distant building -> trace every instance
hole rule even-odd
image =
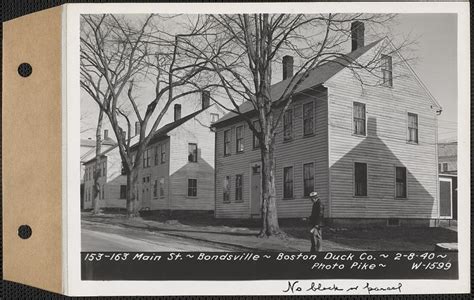
[[[277,211],[280,218],[306,218],[311,212],[310,191],[318,191],[326,209],[325,214],[330,222],[344,224],[362,224],[373,223],[393,225],[406,224],[436,225],[440,216],[438,189],[436,147],[438,104],[407,63],[390,45],[388,40],[384,39],[364,45],[364,25],[359,23],[353,26],[352,51],[347,57],[363,64],[377,56],[381,62],[380,67],[371,71],[377,78],[366,71],[358,72],[368,84],[363,87],[345,61],[331,61],[313,69],[297,89],[293,100],[277,132],[275,148]],[[261,213],[261,158],[255,138],[245,121],[235,113],[229,113],[215,123],[216,133],[216,218],[259,218]],[[283,80],[271,86],[271,92],[275,100],[281,95],[293,73],[293,58],[283,57]],[[246,102],[239,108],[252,120],[257,120],[256,113],[251,103]]]
[[[449,142],[445,143],[438,143],[438,167],[440,191],[440,217],[446,219],[452,219],[457,220],[457,187],[458,183],[457,172],[457,142]]]
[[[96,141],[91,139],[81,139],[80,144],[80,171],[81,185],[80,189],[81,193],[81,209],[85,208],[84,189],[84,171],[85,173],[84,163],[89,160],[96,156]],[[103,138],[102,143],[101,150],[104,151],[116,145],[116,142],[108,136],[108,130],[104,130]]]
[[[208,93],[204,92],[202,96],[202,106],[200,110],[181,118],[181,104],[174,104],[174,121],[163,126],[154,133],[144,153],[139,171],[139,190],[138,199],[141,210],[159,210],[174,211],[181,210],[214,211],[214,151],[215,133],[211,130],[210,126],[213,121],[217,121],[222,114],[216,105],[209,105],[210,98]],[[121,160],[117,146],[104,152],[101,158],[101,177],[99,181],[102,187],[100,197],[101,207],[116,208],[126,208],[126,177],[122,171]],[[95,163],[95,157],[85,163],[85,189],[86,199],[91,199],[93,184],[92,174]]]
[[[445,143],[438,143],[438,169],[439,173],[443,173],[456,174],[457,172],[457,142],[449,142]]]

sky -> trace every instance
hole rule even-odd
[[[439,117],[439,142],[457,141],[457,105],[458,101],[457,84],[457,19],[456,14],[399,14],[391,30],[394,38],[407,38],[416,41],[414,45],[410,46],[411,52],[416,59],[409,62],[412,68],[434,97],[444,109]],[[81,125],[81,137],[94,139],[95,131],[90,129],[94,126],[98,111],[95,103],[89,97],[81,97]],[[183,116],[193,112],[199,105],[183,106]],[[172,108],[163,121],[163,125],[171,121]],[[366,44],[372,41],[367,39]],[[109,127],[105,123],[105,128]]]
[[[442,107],[443,111],[439,117],[439,141],[456,141],[458,91],[457,90],[457,18],[456,14],[403,14],[398,17],[399,24],[393,30],[401,34],[407,34],[412,33],[416,39],[417,43],[414,47],[417,59],[410,64],[419,77]]]

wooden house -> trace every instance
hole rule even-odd
[[[85,162],[86,162],[94,158],[96,154],[96,141],[91,139],[81,139],[80,144],[80,164],[81,162],[80,171],[81,185],[80,189],[81,197],[80,196],[81,202],[81,209],[91,208],[91,203],[86,201],[85,186],[85,181],[84,183],[85,175]],[[116,146],[116,142],[108,136],[108,130],[104,130],[104,133],[101,148],[102,151],[105,151],[112,147]]]
[[[457,220],[457,208],[458,204],[457,193],[458,182],[457,173],[457,142],[446,142],[444,143],[438,143],[438,167],[440,191],[440,217],[449,220]]]
[[[297,89],[293,102],[277,132],[275,148],[277,208],[279,218],[307,218],[311,212],[310,191],[318,191],[325,206],[325,216],[329,222],[338,223],[362,224],[373,223],[395,225],[406,223],[435,225],[440,216],[437,165],[437,118],[441,108],[407,63],[395,50],[386,38],[364,45],[364,25],[360,23],[353,27],[352,52],[348,54],[351,64],[334,61],[326,63],[313,70]],[[247,123],[234,113],[228,113],[213,125],[216,129],[216,204],[215,217],[220,218],[251,218],[260,216],[261,171],[259,150]],[[284,57],[283,62],[283,80],[273,85],[270,93],[279,96],[288,83],[288,76],[293,76],[292,57]],[[354,70],[351,66],[357,63],[363,64],[370,60],[380,61],[379,66],[371,70]],[[257,118],[249,103],[245,103],[239,108],[250,118]]]
[[[210,98],[208,92],[203,92],[202,106],[200,110],[181,118],[181,104],[174,104],[174,121],[163,126],[154,133],[143,155],[139,172],[139,190],[138,199],[141,210],[192,211],[214,211],[214,133],[210,127],[211,123],[217,121],[222,113],[215,105],[209,105]],[[101,207],[114,208],[126,208],[126,177],[122,171],[120,154],[117,147],[103,153],[103,171],[99,180],[103,186],[100,197]],[[86,171],[86,196],[88,189],[92,190],[93,178],[88,176]],[[87,169],[93,170],[95,158],[85,164]],[[140,128],[136,128],[137,133]]]

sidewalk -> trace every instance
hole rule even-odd
[[[168,218],[142,217],[127,219],[125,215],[108,213],[97,216],[93,216],[86,211],[82,215],[82,220],[86,221],[120,226],[124,228],[137,229],[163,234],[170,237],[185,238],[190,242],[194,240],[197,245],[202,242],[213,244],[218,248],[240,249],[242,251],[309,251],[310,247],[309,233],[306,225],[300,222],[282,221],[279,225],[287,235],[285,239],[276,237],[258,238],[259,228],[258,220],[216,220],[211,217],[201,218],[190,216]],[[323,228],[323,251],[433,251],[437,243],[457,243],[457,231],[455,226],[447,227],[388,227],[360,228]]]
[[[122,215],[113,215],[109,214],[105,215],[93,216],[89,213],[82,213],[82,219],[89,222],[122,226],[126,228],[142,229],[148,231],[191,240],[208,242],[223,246],[239,249],[242,251],[300,251],[304,252],[309,251],[311,245],[308,232],[308,239],[303,239],[291,237],[281,238],[274,237],[262,238],[257,237],[259,230],[241,227],[215,226],[193,226],[182,224],[175,220],[161,222],[149,220],[145,220],[141,218],[128,219]],[[358,250],[360,249],[345,246],[332,241],[323,241],[323,251],[341,251]]]

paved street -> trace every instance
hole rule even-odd
[[[172,236],[155,232],[151,232],[141,229],[132,229],[110,224],[104,224],[86,221],[82,221],[82,251],[231,251],[237,249],[225,248],[221,245]]]

